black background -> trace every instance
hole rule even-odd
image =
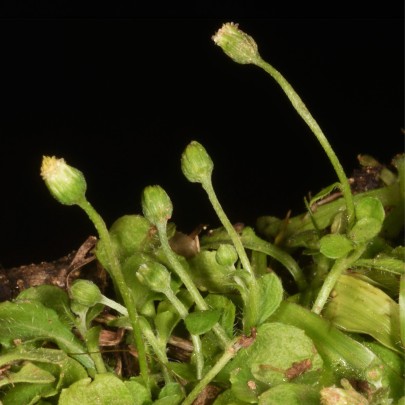
[[[299,117],[277,84],[258,67],[233,63],[210,39],[223,23],[233,21],[257,41],[261,55],[284,75],[300,95],[326,134],[348,175],[357,167],[357,154],[370,154],[387,165],[395,154],[403,151],[404,105],[403,10],[363,9],[356,13],[350,7],[314,13],[303,8],[270,9],[250,2],[231,3],[195,2],[192,10],[187,10],[184,4],[167,3],[157,11],[150,7],[98,5],[75,9],[70,3],[3,3],[0,28],[1,48],[1,87],[0,138],[1,214],[0,264],[6,268],[36,262],[54,260],[79,247],[89,234],[95,234],[92,224],[79,208],[63,206],[51,197],[39,174],[42,155],[57,155],[84,172],[88,183],[88,198],[109,225],[122,214],[141,213],[140,196],[145,185],[159,184],[167,191],[174,204],[173,220],[182,232],[190,232],[201,222],[216,227],[219,223],[204,193],[198,185],[188,183],[180,171],[180,155],[193,138],[205,146],[215,164],[213,182],[220,200],[231,221],[253,225],[260,215],[284,216],[289,209],[296,215],[304,211],[303,197],[337,180],[336,176],[319,143]]]

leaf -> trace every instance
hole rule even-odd
[[[117,405],[133,405],[134,403],[131,393],[127,386],[114,373],[106,373],[102,374],[97,374],[93,381],[89,378],[83,379],[73,384],[68,388],[62,390],[58,404],[59,405],[86,404],[84,405],[108,405],[112,404]]]
[[[213,294],[209,294],[205,299],[206,303],[210,306],[208,307],[219,310],[221,312],[221,316],[219,322],[229,337],[232,338],[233,336],[233,329],[235,324],[236,308],[233,302],[229,299],[223,295]]]
[[[125,385],[131,393],[132,395],[133,401],[133,405],[147,405],[152,404],[151,395],[150,391],[135,377],[125,381],[124,382]]]
[[[63,350],[68,353],[76,353],[71,355],[82,363],[85,367],[90,369],[94,368],[94,364],[91,358],[85,354],[75,354],[85,352],[85,348],[65,324],[60,321],[55,311],[48,308],[38,302],[18,302],[14,303],[6,301],[0,304],[0,323],[2,327],[0,331],[0,343],[7,347],[11,347],[15,339],[28,340],[28,339],[41,340],[50,340],[54,342]]]
[[[23,382],[27,383],[40,384],[49,384],[54,382],[55,378],[52,374],[30,362],[26,362],[17,372],[9,372],[5,378],[0,379],[0,387],[10,384],[22,383]]]
[[[337,259],[345,256],[355,247],[352,241],[348,239],[345,235],[337,234],[328,234],[321,238],[320,243],[320,252],[327,257],[333,259]]]
[[[50,285],[40,285],[23,290],[16,298],[15,302],[24,301],[36,301],[53,310],[58,314],[60,320],[69,327],[73,327],[75,324],[75,318],[70,309],[69,298],[65,290],[56,286]]]
[[[283,289],[281,281],[277,275],[272,272],[260,277],[255,284],[251,284],[249,288],[248,299],[245,303],[244,313],[245,323],[245,329],[250,330],[251,327],[256,327],[262,324],[271,316],[281,303],[283,296]]]
[[[223,372],[230,373],[230,379],[232,383],[232,391],[238,399],[250,402],[259,395],[271,387],[286,382],[290,375],[294,382],[316,383],[323,368],[323,362],[312,341],[304,331],[293,326],[275,322],[265,323],[257,328],[256,340],[251,346],[239,352],[232,362],[225,367]],[[308,365],[300,375],[288,374],[292,367],[304,361]]]
[[[214,293],[228,293],[234,291],[236,287],[235,287],[232,276],[236,271],[228,266],[220,265],[216,259],[216,251],[202,251],[189,260],[190,269],[189,273],[198,288],[203,291],[208,291]]]
[[[363,243],[369,241],[375,237],[379,234],[382,228],[382,223],[377,219],[369,217],[370,218],[363,218],[357,221],[351,230],[348,235],[353,242],[358,243]]]
[[[318,389],[306,384],[299,384],[287,383],[285,384],[281,384],[264,392],[264,393],[259,396],[259,405],[277,405],[281,404],[296,405],[319,405],[320,401],[320,394]]]
[[[167,343],[175,327],[181,318],[180,317],[177,312],[166,310],[168,311],[163,311],[158,313],[155,318],[154,321],[157,333],[159,340],[163,343]]]
[[[405,264],[403,259],[401,260],[384,254],[380,254],[372,259],[360,259],[355,262],[354,266],[358,267],[362,267],[386,271],[395,274],[401,275],[405,274]]]
[[[184,399],[184,394],[182,389],[179,383],[167,383],[161,390],[159,393],[158,400],[153,402],[154,404],[163,405],[176,405],[181,403],[182,399]]]
[[[333,324],[346,331],[368,334],[384,345],[395,351],[401,352],[402,350],[399,343],[400,339],[399,324],[399,305],[381,290],[364,281],[349,275],[341,275],[336,284],[331,297],[323,312],[323,316],[331,320]]]
[[[221,315],[220,311],[216,310],[206,310],[204,311],[198,311],[190,313],[185,319],[185,323],[188,330],[191,334],[196,335],[201,335],[211,330],[213,326],[217,323]]]
[[[333,192],[337,189],[340,190],[341,188],[341,184],[337,182],[334,183],[324,188],[320,191],[313,197],[311,199],[309,202],[310,207],[320,201],[326,198]]]
[[[368,196],[369,197],[364,197],[357,201],[355,207],[356,216],[357,220],[365,218],[373,218],[382,223],[385,217],[385,213],[383,205],[379,199],[374,197]]]
[[[344,333],[336,327],[328,320],[319,316],[305,308],[301,306],[284,300],[277,311],[271,318],[272,320],[296,326],[304,330],[307,335],[312,339],[317,349],[321,355],[326,365],[334,374],[338,378],[347,377],[368,381],[370,371],[380,370],[390,378],[397,378],[389,369],[385,369],[376,354],[356,340]],[[332,385],[337,380],[331,380]]]

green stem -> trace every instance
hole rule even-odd
[[[196,360],[196,373],[198,381],[202,376],[202,372],[204,364],[204,360],[202,351],[201,338],[197,335],[190,335],[193,343],[195,360]],[[183,320],[187,317],[189,313],[187,309],[181,301],[179,300],[170,287],[169,287],[163,291],[163,292],[172,305],[173,305]]]
[[[249,272],[251,276],[251,282],[253,285],[256,281],[256,279],[249,260],[240,238],[233,226],[226,215],[216,195],[212,185],[211,178],[209,178],[202,182],[202,186],[207,193],[210,201],[218,217],[225,228],[231,239],[234,245],[244,269]]]
[[[146,386],[150,387],[150,380],[147,360],[144,342],[139,324],[138,317],[134,300],[125,280],[118,260],[113,250],[109,233],[104,221],[97,212],[87,200],[83,200],[79,205],[87,214],[93,223],[106,250],[108,265],[108,269],[115,284],[122,297],[124,304],[128,311],[129,318],[133,331],[135,345],[138,351],[138,357],[140,372]]]
[[[187,289],[196,304],[197,308],[202,311],[210,309],[189,275],[176,257],[169,244],[167,236],[167,221],[160,221],[155,224],[158,231],[159,238],[163,251],[170,263],[173,269]],[[224,346],[228,344],[229,340],[223,328],[218,323],[212,328]]]
[[[186,398],[181,405],[191,405],[201,392],[209,383],[223,368],[231,359],[235,357],[238,351],[243,347],[239,343],[240,337],[233,340],[227,347],[223,354],[217,362],[207,373],[193,389]]]
[[[341,184],[342,191],[346,204],[349,227],[353,226],[355,218],[355,213],[353,199],[349,182],[341,165],[329,142],[320,127],[307,108],[300,97],[286,79],[282,75],[282,74],[265,61],[259,57],[252,62],[272,76],[281,87],[291,102],[293,106],[301,117],[309,127],[317,138],[327,155],[338,177]]]
[[[330,271],[326,277],[319,292],[314,304],[312,308],[313,313],[320,314],[332,291],[337,281],[341,274],[353,264],[363,253],[366,248],[365,244],[358,247],[351,255],[336,260]]]

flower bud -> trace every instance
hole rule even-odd
[[[70,295],[73,301],[75,301],[80,304],[87,307],[92,307],[101,301],[102,295],[97,285],[92,282],[88,280],[78,279],[71,284],[70,291]]]
[[[196,141],[192,141],[186,148],[182,155],[181,160],[181,165],[182,171],[185,176],[190,182],[195,182],[202,183],[211,178],[214,165],[213,162],[203,146]]]
[[[155,186],[147,186],[144,190],[142,196],[142,208],[145,218],[155,225],[160,222],[167,222],[171,218],[173,210],[173,206],[171,201],[168,195],[163,188],[157,185]]]
[[[41,176],[44,180],[50,192],[61,204],[72,205],[82,202],[85,198],[85,194],[87,186],[84,176],[81,171],[66,164],[65,159],[59,159],[55,157],[43,156],[41,168]]]
[[[238,28],[238,24],[230,23],[225,23],[212,38],[216,45],[220,46],[225,53],[234,61],[241,64],[246,64],[255,63],[260,57],[257,45],[253,38],[242,31]]]
[[[167,270],[165,266],[157,262],[148,262],[150,263],[145,263],[140,266],[136,274],[136,275],[140,282],[148,287],[154,291],[163,293],[169,289],[170,289],[170,279],[171,279],[169,271]]]
[[[225,244],[221,244],[217,249],[215,257],[218,264],[225,266],[233,266],[237,260],[238,256],[236,250],[233,245]]]

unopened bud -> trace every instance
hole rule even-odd
[[[157,262],[151,262],[149,263],[145,263],[140,266],[136,274],[136,275],[140,282],[150,288],[151,290],[164,293],[166,291],[170,288],[170,281],[171,277],[169,272],[164,265]]]
[[[73,282],[70,288],[70,293],[72,300],[73,300],[82,305],[87,307],[91,307],[95,305],[100,302],[102,298],[102,294],[97,285],[92,282],[88,280],[79,279]]]
[[[194,182],[203,183],[211,178],[214,165],[212,160],[205,149],[200,143],[196,141],[192,141],[186,148],[183,153],[181,159],[181,168],[185,176],[190,182]]]
[[[237,24],[231,22],[223,24],[223,25],[212,38],[216,45],[220,46],[225,53],[234,61],[241,64],[246,64],[255,63],[260,57],[257,45],[253,38],[239,29]]]
[[[41,170],[41,175],[52,195],[62,204],[71,205],[78,204],[85,200],[85,196],[87,185],[83,173],[77,169],[66,164],[65,160],[52,157],[44,156],[42,161]]]
[[[225,244],[221,244],[218,248],[216,252],[216,256],[215,257],[218,264],[225,266],[233,266],[237,260],[238,259],[238,255],[233,245]]]
[[[157,185],[153,186],[148,186],[143,190],[142,199],[142,208],[145,218],[155,225],[162,222],[167,222],[171,218],[173,210],[173,206],[169,196],[162,187]]]

